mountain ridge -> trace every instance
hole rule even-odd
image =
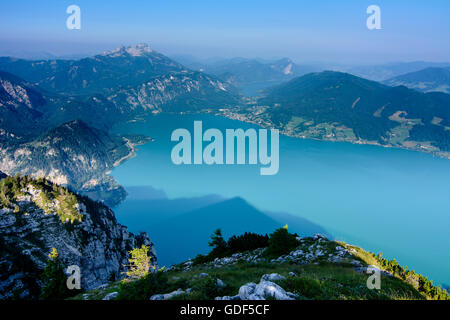
[[[382,83],[392,86],[396,86],[403,85],[409,88],[417,90],[423,92],[437,92],[450,93],[450,67],[444,68],[432,67],[428,67],[428,68],[413,72],[405,74],[386,80]]]
[[[245,96],[252,96],[256,95],[262,90],[269,87],[291,79],[296,76],[302,75],[316,69],[315,67],[298,65],[288,58],[284,58],[272,61],[263,61],[260,59],[236,58],[221,60],[212,63],[196,64],[191,65],[196,69],[214,75],[238,88]]]
[[[80,60],[59,60],[31,61],[8,58],[0,58],[0,70],[6,70],[0,74],[0,85],[14,93],[10,88],[18,88],[19,92],[31,92],[38,108],[25,108],[16,95],[7,94],[5,90],[0,91],[0,104],[20,106],[23,110],[19,113],[14,109],[0,109],[5,119],[13,119],[2,124],[5,129],[19,135],[42,133],[48,126],[54,126],[78,118],[97,128],[108,130],[116,123],[133,119],[137,116],[165,111],[170,112],[194,112],[221,108],[234,107],[240,103],[241,98],[230,84],[210,75],[197,71],[191,71],[167,57],[152,50],[146,45],[120,47],[115,50]]]
[[[112,135],[98,129],[90,127],[81,120],[73,120],[54,128],[30,141],[0,147],[4,155],[0,160],[0,169],[11,176],[18,173],[35,177],[46,177],[56,183],[68,186],[76,190],[88,195],[97,200],[103,199],[110,205],[116,204],[125,198],[126,193],[123,187],[119,186],[112,177],[105,173],[110,170],[123,158],[134,152],[134,145],[150,141],[148,137],[138,136],[132,136],[124,137]]]
[[[278,86],[267,89],[261,97],[239,110],[225,111],[225,116],[258,124],[264,127],[278,128],[282,134],[296,137],[379,145],[426,152],[448,158],[450,157],[450,115],[450,95],[436,92],[423,93],[401,86],[391,87],[346,73],[330,71],[311,73],[291,80]]]
[[[432,67],[436,67],[440,68],[445,67],[450,67],[450,62],[442,62],[420,61],[412,61],[408,62],[393,62],[379,65],[357,66],[348,68],[344,68],[343,72],[348,72],[357,76],[380,82],[403,75],[409,73],[415,72],[427,68]]]
[[[120,47],[114,50],[90,57],[77,60],[48,60],[32,61],[4,57],[0,59],[0,70],[7,71],[36,84],[44,89],[54,92],[68,94],[85,94],[108,93],[124,85],[129,87],[143,82],[153,77],[165,74],[171,71],[183,71],[184,67],[161,54],[152,50],[146,45],[138,45],[127,47]],[[140,51],[142,54],[135,53]]]

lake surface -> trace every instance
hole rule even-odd
[[[203,120],[203,129],[218,128],[225,134],[225,129],[249,128],[258,126],[211,115],[156,115],[139,122],[125,124],[115,128],[114,132],[143,134],[153,137],[155,141],[138,147],[136,155],[113,170],[112,174],[124,188],[135,186],[151,186],[164,191],[171,199],[183,197],[198,197],[214,194],[227,198],[240,196],[259,209],[265,211],[285,212],[303,217],[322,226],[337,239],[361,246],[365,249],[376,253],[382,251],[385,257],[393,258],[439,283],[450,283],[450,160],[434,157],[423,153],[365,145],[307,140],[280,136],[280,165],[278,175],[260,176],[260,165],[174,165],[171,160],[171,150],[176,143],[170,140],[172,131],[178,128],[185,128],[193,132],[193,120]],[[126,200],[115,209],[119,222],[126,223],[132,231],[145,231],[138,218],[130,220],[134,210],[146,210],[146,208],[136,208],[136,201],[131,207]]]

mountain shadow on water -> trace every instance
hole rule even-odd
[[[149,233],[156,246],[160,263],[167,266],[194,257],[199,253],[203,254],[209,252],[208,241],[210,236],[217,228],[221,229],[226,240],[231,236],[251,232],[262,234],[269,234],[276,229],[288,224],[293,225],[288,230],[304,235],[310,235],[318,232],[327,234],[323,228],[304,219],[286,214],[273,214],[269,215],[257,209],[241,198],[237,197],[216,203],[169,218],[145,228]]]

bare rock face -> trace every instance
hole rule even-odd
[[[114,214],[109,208],[102,204],[81,196],[76,195],[77,203],[73,206],[80,220],[71,221],[61,214],[62,198],[56,199],[44,206],[39,200],[43,191],[37,190],[35,186],[28,186],[21,190],[21,195],[14,198],[11,207],[6,206],[0,202],[0,299],[7,299],[16,296],[27,299],[35,298],[39,295],[41,283],[40,276],[48,261],[48,255],[52,248],[56,248],[65,268],[72,265],[79,266],[81,273],[81,288],[87,290],[94,288],[111,280],[123,278],[126,268],[129,251],[144,244],[150,247],[149,252],[153,265],[157,265],[155,249],[147,234],[134,235],[116,221]]]

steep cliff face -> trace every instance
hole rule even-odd
[[[108,100],[114,104],[124,114],[130,115],[135,114],[156,113],[164,111],[171,112],[188,112],[211,109],[215,109],[235,106],[239,104],[241,98],[235,93],[235,88],[226,82],[200,72],[196,72],[186,70],[179,72],[174,72],[153,78],[136,86],[131,88],[121,89],[108,96]]]
[[[6,72],[0,71],[0,126],[3,130],[23,133],[32,131],[36,129],[43,113],[43,109],[42,108],[46,101],[36,87],[20,79],[13,75]]]
[[[80,267],[82,289],[92,289],[112,279],[123,278],[129,250],[144,244],[149,246],[152,263],[156,266],[156,252],[146,232],[135,236],[116,221],[114,214],[109,208],[99,203],[73,193],[44,179],[34,180],[30,178],[9,177],[0,181],[0,300],[17,296],[24,298],[36,298],[40,290],[40,275],[48,260],[47,256],[52,248],[56,248],[65,267],[76,265]]]

